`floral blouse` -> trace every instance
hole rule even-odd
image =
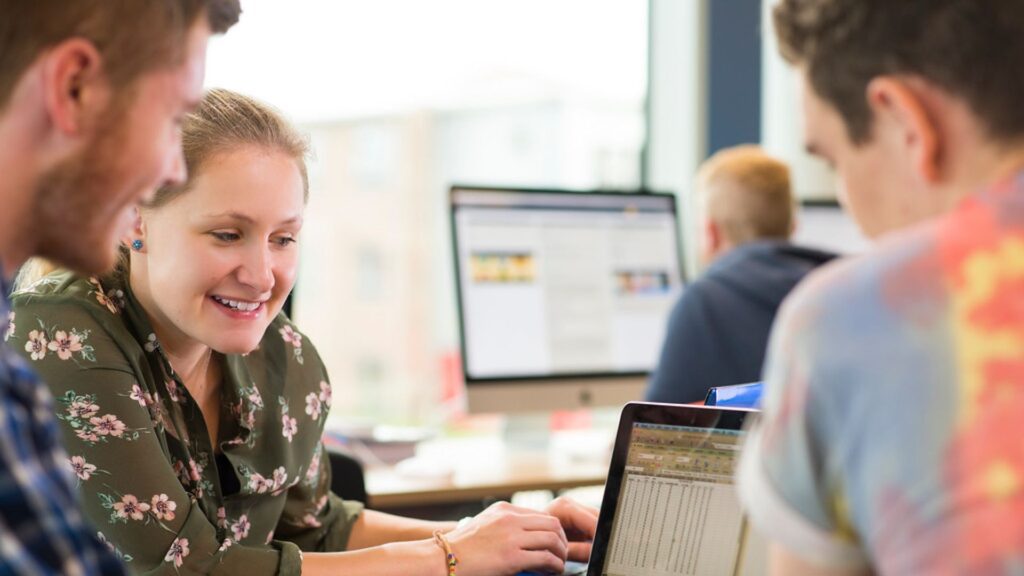
[[[332,394],[320,357],[283,314],[273,320],[257,350],[243,356],[230,355],[223,357],[223,382],[218,449],[214,449],[198,406],[166,359],[143,311],[126,286],[77,277],[65,272],[50,275],[12,296],[12,312],[4,336],[11,347],[23,352],[53,392],[66,446],[87,516],[99,530],[99,535],[135,573],[262,574],[300,574],[300,551],[339,551],[345,548],[352,526],[362,509],[358,503],[344,502],[330,491],[330,468],[321,437]]]

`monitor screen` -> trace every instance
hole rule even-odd
[[[453,187],[451,201],[464,372],[467,382],[609,375],[613,376],[646,374],[655,366],[670,311],[682,288],[675,197],[666,194],[547,191]]]
[[[854,221],[836,201],[824,200],[805,200],[801,202],[797,218],[796,230],[793,239],[794,243],[831,251],[843,255],[858,254],[866,251],[870,246],[870,242],[863,234]]]

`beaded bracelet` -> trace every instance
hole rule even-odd
[[[440,530],[436,530],[434,533],[435,542],[442,548],[446,555],[446,563],[448,567],[448,576],[456,576],[456,568],[458,561],[447,539]]]

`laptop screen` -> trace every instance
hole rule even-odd
[[[742,513],[733,483],[734,470],[742,431],[639,423],[634,423],[630,439],[624,478],[618,499],[619,503],[606,558],[604,575],[624,576],[657,573],[679,574],[730,575],[734,572],[742,537]]]

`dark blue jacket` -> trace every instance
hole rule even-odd
[[[649,401],[683,403],[703,400],[709,387],[759,381],[771,326],[782,300],[804,276],[816,267],[834,258],[834,254],[797,246],[781,241],[763,241],[740,246],[724,254],[712,263],[703,276],[688,286],[672,311],[658,366],[650,381],[646,396]]]

